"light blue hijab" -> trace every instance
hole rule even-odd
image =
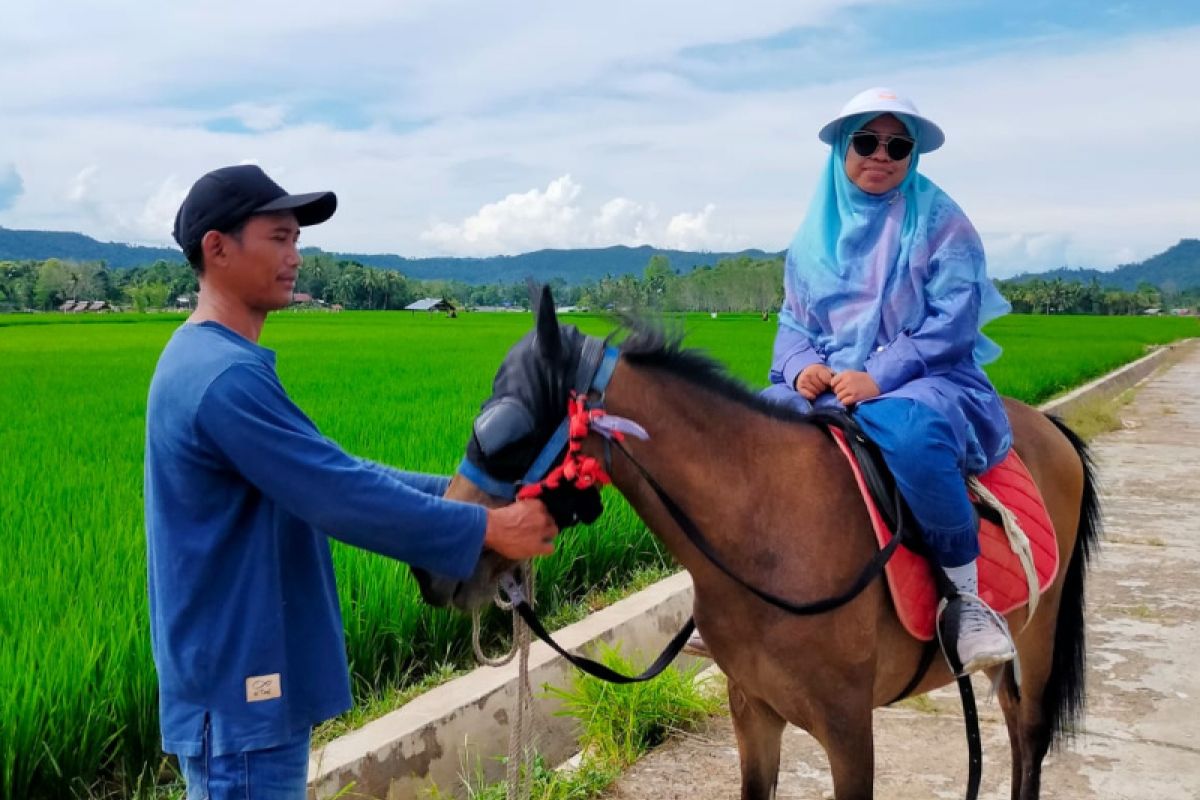
[[[969,284],[979,294],[979,328],[1012,309],[987,277],[984,253],[979,236],[961,209],[941,189],[917,171],[919,156],[914,148],[906,177],[897,188],[881,196],[860,190],[846,175],[844,166],[851,133],[881,114],[869,113],[844,120],[806,216],[787,253],[785,268],[785,299],[779,322],[806,335],[834,371],[863,369],[870,352],[895,340],[898,335],[913,332]],[[973,353],[976,364],[988,364],[1000,355],[1000,347],[978,332]],[[902,114],[894,114],[915,138],[915,125]]]

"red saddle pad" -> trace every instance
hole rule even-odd
[[[1039,491],[1024,463],[1013,449],[1005,460],[980,478],[981,483],[1016,515],[1031,544],[1040,590],[1044,591],[1054,580],[1058,567],[1058,548],[1054,529]],[[899,619],[911,635],[922,640],[934,639],[938,598],[930,567],[924,558],[900,546],[886,566],[885,573]],[[981,598],[1000,614],[1007,614],[1028,602],[1028,582],[1018,559],[1012,550],[1002,526],[983,520],[980,529],[979,581]],[[849,448],[841,430],[830,428],[835,440],[848,461],[869,511],[873,527],[881,548],[893,537],[871,497],[860,467]]]

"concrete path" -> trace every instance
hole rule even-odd
[[[1089,707],[1080,735],[1070,748],[1047,757],[1041,797],[1108,800],[1200,800],[1200,520],[1200,347],[1192,346],[1176,365],[1142,385],[1132,403],[1119,411],[1125,428],[1094,440],[1105,504],[1107,537],[1089,579]],[[876,713],[876,796],[893,800],[964,797],[966,770],[966,749],[956,692],[944,689],[921,701]],[[606,796],[615,800],[692,800],[739,797],[738,759],[730,722],[724,718],[714,720],[706,731],[673,741],[636,764]],[[831,798],[832,790],[823,753],[807,734],[790,726],[785,734],[778,798]],[[1010,748],[997,703],[986,703],[986,683],[977,683],[985,756],[982,799],[1001,800],[1009,797]]]

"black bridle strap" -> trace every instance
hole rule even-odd
[[[690,616],[681,629],[670,641],[652,664],[637,676],[628,676],[617,672],[603,664],[587,657],[572,654],[557,643],[541,623],[515,579],[509,573],[501,578],[501,587],[508,596],[512,605],[533,633],[571,664],[588,675],[610,683],[625,684],[643,682],[658,676],[680,653],[695,628],[694,621]]]
[[[645,468],[637,461],[622,443],[614,441],[615,445],[637,470],[653,490],[672,518],[688,539],[714,566],[739,585],[766,603],[792,614],[804,616],[818,615],[838,608],[854,599],[882,573],[884,567],[903,540],[908,538],[902,522],[898,524],[895,534],[884,548],[879,549],[862,570],[848,590],[837,595],[806,603],[795,603],[755,587],[733,571],[720,557],[712,545],[695,524]],[[896,500],[896,519],[903,520],[898,494]]]
[[[666,646],[654,662],[637,676],[628,676],[617,672],[601,663],[589,658],[572,654],[560,646],[545,629],[528,603],[523,601],[514,607],[531,630],[557,653],[578,669],[598,679],[615,684],[628,684],[646,681],[658,676],[680,653],[695,628],[694,621],[690,617],[681,629]]]

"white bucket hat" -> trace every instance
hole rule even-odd
[[[908,99],[887,88],[877,87],[863,91],[850,100],[842,109],[839,115],[820,129],[818,136],[821,141],[832,145],[843,120],[850,117],[868,113],[884,114],[888,113],[905,115],[911,120],[916,129],[916,152],[921,153],[930,152],[940,147],[945,141],[945,135],[938,125],[919,114],[914,104]]]

